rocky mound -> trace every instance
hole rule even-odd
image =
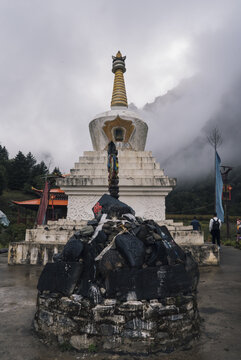
[[[106,194],[93,206],[94,219],[88,222],[86,226],[72,236],[65,246],[61,254],[55,254],[54,263],[48,263],[41,274],[38,284],[38,289],[40,293],[44,292],[57,293],[68,296],[74,293],[88,299],[94,304],[103,303],[106,298],[114,298],[119,301],[161,299],[179,294],[187,295],[196,290],[199,276],[198,267],[191,254],[182,250],[175,242],[165,226],[160,226],[152,220],[144,220],[136,216],[133,208]]]

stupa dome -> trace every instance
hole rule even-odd
[[[93,148],[96,151],[106,150],[109,142],[113,141],[118,149],[125,149],[139,151],[144,151],[145,147],[148,128],[147,124],[141,119],[137,113],[128,109],[127,97],[125,88],[124,75],[123,75],[126,70],[125,65],[125,59],[127,58],[122,56],[119,50],[115,58],[113,55],[113,64],[112,71],[115,75],[111,104],[111,110],[105,112],[100,114],[96,115],[94,119],[90,122],[89,127]]]

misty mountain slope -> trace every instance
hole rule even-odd
[[[162,162],[162,165],[168,175],[172,177],[177,177],[179,183],[185,181],[194,180],[198,180],[199,178],[203,178],[212,173],[214,166],[214,154],[213,150],[209,144],[208,145],[204,134],[199,136],[187,146],[180,149],[174,154]]]
[[[165,94],[160,96],[157,96],[152,103],[146,103],[143,108],[142,111],[147,112],[152,112],[154,113],[159,111],[160,110],[160,106],[165,106],[172,105],[177,101],[183,97],[183,93],[187,93],[191,90],[195,80],[195,76],[187,79],[183,79],[179,84],[179,85],[174,88],[170,90]]]
[[[149,126],[147,149],[152,151],[164,169],[166,174],[173,177],[177,177],[179,181],[186,180],[191,178],[196,179],[205,176],[213,171],[214,161],[214,156],[213,149],[207,141],[207,136],[215,126],[219,129],[223,138],[223,142],[218,151],[222,160],[222,164],[236,166],[241,164],[241,78],[238,78],[231,88],[226,90],[224,94],[217,94],[208,89],[204,78],[197,76],[181,82],[179,86],[162,96],[157,97],[153,103],[146,104],[143,109],[139,110],[140,115],[146,120]]]

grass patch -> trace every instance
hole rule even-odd
[[[231,246],[240,250],[241,250],[241,243],[234,240],[227,240],[223,242],[223,245],[227,246]]]
[[[88,352],[92,353],[96,353],[97,352],[97,348],[95,344],[90,344],[88,348]]]

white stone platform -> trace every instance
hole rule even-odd
[[[40,225],[33,229],[27,229],[26,231],[25,240],[28,244],[30,242],[41,243],[56,243],[65,244],[72,235],[88,223],[84,220],[80,221],[64,219],[60,219],[57,221],[48,221],[47,225]],[[160,226],[165,225],[167,227],[175,241],[176,241],[178,245],[188,245],[190,244],[201,245],[204,243],[203,232],[193,231],[192,226],[185,226],[180,222],[176,222],[176,223],[172,220],[165,220],[163,221],[156,221]]]
[[[39,226],[35,229],[26,229],[25,241],[17,243],[10,243],[9,250],[8,262],[10,265],[17,264],[29,264],[33,265],[40,264],[45,264],[50,261],[51,262],[54,254],[60,252],[70,237],[78,230],[80,230],[88,222],[84,220],[78,221],[76,220],[60,219],[57,221],[48,221],[47,225],[43,225]],[[181,222],[176,223],[172,220],[157,221],[159,225],[166,225],[177,244],[186,248],[195,246],[198,250],[204,247],[204,240],[203,233],[192,230],[192,226],[184,226]],[[215,262],[211,265],[217,265]]]

